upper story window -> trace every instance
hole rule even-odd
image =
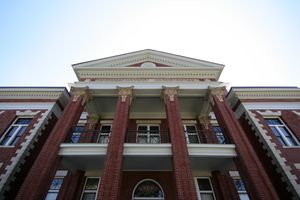
[[[219,145],[220,144],[225,144],[227,143],[225,138],[219,125],[215,125],[214,123],[213,128],[213,130],[217,139]]]
[[[84,126],[82,125],[77,125],[74,129],[70,139],[71,143],[78,143],[80,139],[81,134],[84,132]]]
[[[60,189],[62,185],[63,181],[63,178],[65,177],[54,177],[54,179],[53,179],[49,189],[46,197],[45,200],[56,200]]]
[[[84,188],[82,193],[81,200],[94,200],[96,199],[99,185],[99,178],[95,177],[87,177],[86,179]]]
[[[98,143],[103,143],[105,144],[109,142],[109,138],[110,136],[112,125],[110,124],[102,124],[100,130],[100,134],[98,139]]]
[[[8,146],[12,146],[16,144],[17,143],[19,139],[25,131],[28,125],[31,123],[32,119],[33,118],[17,118],[11,125],[8,130],[4,133],[1,139],[0,145]]]
[[[249,199],[245,186],[243,182],[240,178],[234,178],[234,180],[233,178],[234,184],[241,200],[249,200]]]
[[[137,130],[137,143],[152,143],[157,144],[155,143],[160,143],[160,136],[159,125],[138,125]]]
[[[207,177],[198,177],[200,178],[196,178],[196,184],[198,199],[201,200],[214,200],[215,198],[211,182],[209,178]]]
[[[200,143],[200,142],[197,129],[196,126],[197,125],[189,124],[187,125],[182,125],[184,126],[184,130],[186,138],[187,143]]]
[[[157,200],[164,200],[164,194],[162,189],[159,184],[155,181],[150,179],[147,179],[143,180],[137,184],[133,192],[133,196],[132,199],[135,200]]]
[[[267,118],[265,119],[268,125],[272,130],[274,134],[277,138],[280,143],[285,146],[299,146],[299,142],[298,142],[296,137],[295,137],[284,123],[278,118]]]

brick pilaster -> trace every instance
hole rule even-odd
[[[95,114],[89,114],[87,118],[87,123],[86,123],[84,128],[85,130],[83,137],[80,137],[79,143],[95,143],[97,141],[97,137],[99,133],[99,131],[96,131],[98,127],[99,123],[99,116]]]
[[[122,166],[123,148],[128,121],[130,105],[131,103],[132,88],[119,88],[119,95],[114,116],[111,133],[109,140],[106,156],[106,159],[102,177],[101,178],[99,192],[96,200],[115,200],[119,199],[120,193],[121,182],[122,174]]]
[[[84,108],[84,105],[88,97],[80,93],[74,92],[72,99],[68,104],[63,112],[61,117],[50,134],[47,140],[41,150],[32,167],[27,175],[25,180],[22,185],[17,195],[16,199],[19,200],[29,199],[32,200],[39,200],[44,199],[47,193],[52,180],[55,174],[56,167],[59,162],[58,151],[59,153],[60,144],[65,141],[68,135],[71,128],[75,126]]]
[[[225,100],[223,95],[225,88],[210,88],[210,98],[213,110],[220,125],[225,131],[225,133],[230,141],[236,145],[236,149],[238,156],[234,160],[242,178],[245,183],[248,193],[251,199],[270,199],[274,200],[279,198],[268,176],[253,147],[248,139],[246,135],[227,102]]]
[[[223,174],[219,171],[212,171],[212,179],[216,197],[216,199],[223,200],[228,200],[226,199],[234,200],[238,200],[240,199],[236,189],[235,188],[232,178],[227,174]]]
[[[164,96],[169,127],[171,141],[172,145],[173,165],[174,175],[176,184],[177,194],[178,200],[185,200],[187,199],[192,200],[196,200],[197,198],[196,190],[193,178],[191,166],[189,159],[187,146],[182,124],[177,95],[177,88],[164,88]]]

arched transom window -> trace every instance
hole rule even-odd
[[[151,179],[145,179],[141,181],[135,186],[132,197],[133,200],[164,200],[164,194],[162,189],[160,185],[155,181]]]

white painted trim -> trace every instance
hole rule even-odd
[[[68,171],[69,170],[57,170],[55,176],[56,177],[65,177],[67,175]]]
[[[197,120],[182,120],[182,124],[188,125],[191,124],[192,125],[196,125],[197,124]]]
[[[237,156],[237,154],[235,150],[235,145],[233,144],[187,144],[188,150],[190,156],[217,157],[228,157],[233,158]]]
[[[240,175],[238,171],[229,171],[229,175],[232,177],[240,177]]]
[[[300,102],[245,102],[243,103],[242,103],[247,110],[283,110],[295,110],[300,109]]]
[[[0,109],[3,110],[36,110],[36,109],[40,110],[44,109],[48,110],[52,108],[55,103],[56,102],[0,102]]]
[[[150,125],[148,124],[153,125],[151,124],[156,125],[161,124],[161,120],[136,120],[136,124],[143,125],[141,124]]]

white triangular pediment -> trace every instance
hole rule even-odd
[[[205,67],[203,68],[210,67],[224,67],[224,65],[210,62],[192,58],[177,55],[163,52],[149,49],[145,49],[147,50],[143,50],[124,54],[105,58],[89,61],[72,65],[74,69],[84,67],[90,68],[113,67],[137,67],[139,66],[150,67],[153,62],[152,67],[158,66],[159,67]]]

